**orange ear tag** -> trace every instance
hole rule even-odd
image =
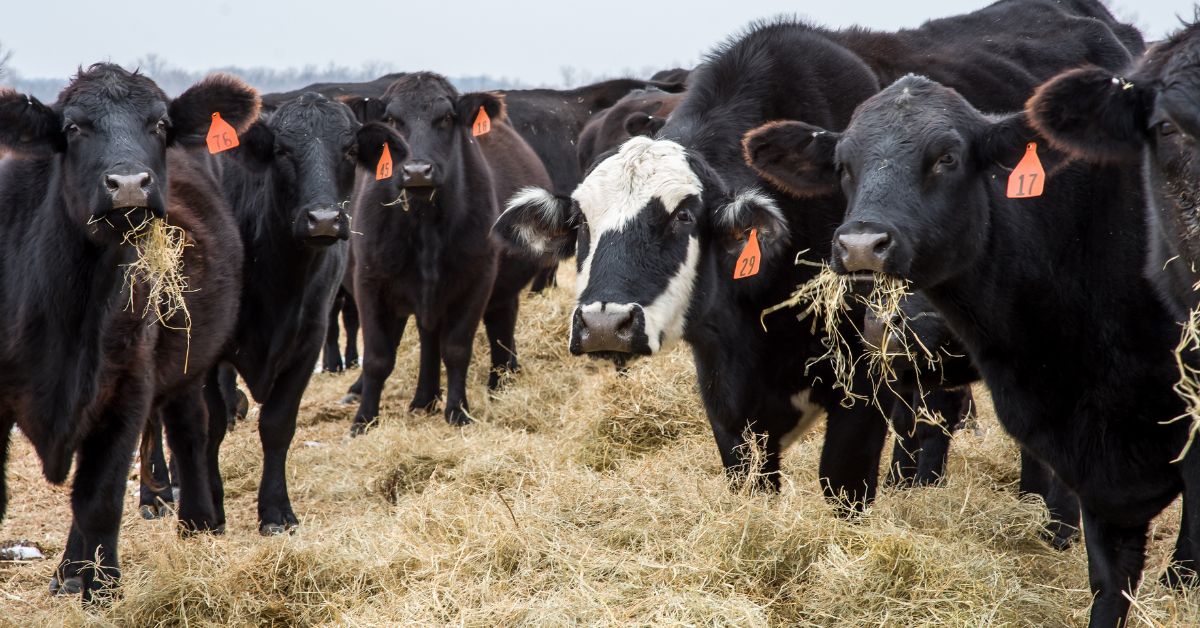
[[[207,146],[210,153],[214,154],[239,146],[240,143],[236,131],[230,124],[223,120],[218,112],[212,113],[212,122],[206,137]]]
[[[388,145],[385,141],[383,148],[376,170],[376,181],[383,180],[390,178],[393,172],[393,164]]]
[[[472,136],[476,137],[490,132],[491,128],[490,118],[482,105],[472,127]]]
[[[755,275],[759,272],[761,256],[760,249],[757,237],[757,229],[751,229],[748,239],[736,263],[733,279],[741,279]]]
[[[1045,174],[1036,152],[1037,144],[1032,142],[1027,145],[1027,150],[1024,156],[1010,175],[1008,180],[1007,193],[1007,198],[1031,198],[1043,195]]]

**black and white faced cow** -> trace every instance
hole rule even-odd
[[[833,177],[850,202],[847,217],[838,229],[832,266],[843,273],[885,273],[909,279],[925,294],[968,348],[991,391],[1001,424],[1025,448],[1079,496],[1094,600],[1090,625],[1110,627],[1124,621],[1143,569],[1149,522],[1183,491],[1185,513],[1173,574],[1194,574],[1200,519],[1200,453],[1194,448],[1181,462],[1172,462],[1184,448],[1189,426],[1172,420],[1184,411],[1172,387],[1178,376],[1173,353],[1179,329],[1143,273],[1148,233],[1142,213],[1145,180],[1138,165],[1100,166],[1070,161],[1030,129],[1023,113],[999,118],[982,115],[953,90],[921,77],[905,77],[862,105],[843,134],[796,122],[776,126],[768,139],[777,147],[755,166],[787,177],[797,194],[834,194],[824,182]],[[1008,198],[1008,177],[1034,142],[1047,176],[1042,196]]]
[[[10,91],[0,91],[0,146],[11,155],[0,162],[0,309],[8,338],[0,349],[0,475],[13,424],[33,442],[48,480],[62,484],[75,464],[71,501],[73,522],[52,588],[57,592],[83,592],[84,599],[119,575],[118,538],[126,480],[134,447],[161,387],[181,384],[186,338],[142,319],[146,297],[143,286],[125,287],[125,268],[137,255],[125,238],[148,218],[157,217],[186,229],[195,241],[184,254],[185,273],[199,290],[185,297],[200,317],[193,351],[208,354],[225,339],[205,323],[214,311],[223,317],[230,310],[221,276],[241,263],[240,255],[225,256],[218,252],[236,233],[210,178],[183,152],[168,147],[202,145],[215,111],[236,128],[245,129],[258,110],[257,94],[240,82],[221,75],[204,80],[172,101],[151,79],[110,64],[96,64],[74,78],[51,107]],[[7,500],[0,483],[0,517]],[[204,430],[202,423],[181,427]]]
[[[570,227],[577,224],[577,305],[571,317],[570,351],[619,358],[655,354],[681,339],[692,347],[701,393],[723,463],[732,478],[759,471],[770,485],[778,487],[780,455],[788,442],[829,412],[820,473],[826,494],[861,505],[874,496],[886,423],[864,402],[846,409],[827,364],[807,362],[826,352],[810,324],[786,315],[768,317],[764,331],[759,315],[813,275],[811,267],[792,264],[795,250],[825,251],[842,208],[837,200],[803,203],[773,195],[741,159],[740,135],[762,122],[787,115],[807,115],[835,128],[848,120],[854,107],[878,88],[869,68],[807,26],[782,23],[762,26],[726,46],[692,74],[688,93],[657,138],[635,137],[599,161],[569,198],[557,197],[544,190],[528,190],[510,201],[495,230],[513,246],[535,252],[553,251],[575,236]],[[761,267],[756,275],[734,280],[735,267],[752,231],[760,249]],[[765,460],[762,469],[747,469],[746,438],[765,437]]]

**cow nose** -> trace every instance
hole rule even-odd
[[[403,185],[406,187],[431,187],[434,185],[433,180],[433,164],[425,161],[415,160],[406,163],[403,167]]]
[[[572,353],[608,352],[632,353],[637,324],[642,315],[640,308],[621,308],[604,307],[586,312],[583,308],[576,308],[573,330],[575,336],[572,349],[579,348]]]
[[[837,251],[846,272],[863,271],[883,272],[886,262],[893,249],[893,242],[889,234],[885,232],[857,232],[838,235],[836,239]]]
[[[106,174],[103,178],[103,183],[112,199],[113,208],[140,207],[147,207],[149,203],[149,191],[153,184],[153,177],[147,171],[131,174]]]
[[[343,238],[342,228],[343,216],[339,208],[335,207],[323,207],[306,211],[305,216],[307,223],[307,234],[309,238]]]

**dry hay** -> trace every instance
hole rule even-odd
[[[682,347],[618,373],[607,363],[568,357],[565,338],[571,277],[565,270],[553,294],[525,298],[518,337],[523,369],[499,395],[486,396],[485,342],[479,338],[468,390],[479,423],[464,429],[447,426],[441,417],[404,413],[415,384],[416,334],[410,329],[398,353],[398,366],[385,392],[381,425],[365,437],[346,439],[352,408],[341,422],[308,420],[316,411],[330,411],[358,373],[313,376],[290,460],[289,488],[302,524],[294,536],[263,538],[257,534],[255,495],[261,466],[257,431],[245,423],[229,435],[221,460],[227,483],[229,528],[226,536],[180,539],[169,521],[141,521],[132,496],[127,499],[121,547],[125,580],[121,595],[109,608],[83,609],[76,599],[49,598],[45,585],[65,541],[67,490],[45,484],[30,444],[19,437],[11,449],[9,519],[0,525],[0,539],[27,538],[40,544],[51,559],[29,564],[0,563],[0,625],[100,626],[628,624],[866,626],[1083,626],[1089,597],[1083,547],[1058,554],[1037,536],[1045,514],[1037,503],[1016,498],[1017,451],[996,425],[985,390],[979,389],[981,432],[957,434],[944,487],[885,491],[858,522],[838,518],[817,489],[820,429],[793,446],[783,459],[784,488],[778,496],[729,491],[699,402],[687,352]],[[1138,625],[1186,625],[1200,615],[1200,600],[1170,594],[1154,582],[1169,558],[1179,517],[1177,505],[1155,523],[1146,583],[1138,597]]]
[[[893,360],[903,356],[916,370],[937,368],[941,358],[940,354],[923,344],[915,333],[910,332],[902,307],[906,296],[911,294],[910,282],[895,276],[878,274],[871,278],[871,290],[865,294],[854,291],[855,278],[835,273],[827,264],[802,261],[797,257],[797,264],[804,263],[818,267],[819,271],[811,280],[800,285],[786,300],[763,311],[762,318],[784,309],[803,307],[797,317],[801,321],[812,317],[812,333],[823,332],[826,352],[809,360],[808,365],[828,361],[833,368],[836,388],[842,388],[845,404],[851,404],[859,400],[869,400],[877,403],[881,387],[890,388],[898,377],[893,367]],[[883,323],[883,342],[878,347],[859,341],[861,321],[848,319],[846,315],[856,301],[862,304]],[[858,364],[864,357],[867,361],[868,371],[874,394],[869,397],[853,390],[852,384]],[[843,323],[848,323],[857,333],[849,339],[845,337]],[[898,345],[891,342],[892,336],[901,340]]]
[[[188,245],[186,232],[183,228],[168,224],[165,219],[149,217],[140,225],[129,231],[125,236],[123,244],[134,246],[137,254],[136,259],[125,266],[124,283],[130,295],[129,309],[134,307],[134,286],[143,285],[146,289],[146,302],[142,314],[143,318],[150,317],[164,327],[186,332],[190,347],[191,318],[186,306],[185,295],[188,290],[187,278],[184,274],[184,250]]]
[[[1192,422],[1187,442],[1174,462],[1180,462],[1186,457],[1200,432],[1200,370],[1188,363],[1187,356],[1200,356],[1200,308],[1190,311],[1188,320],[1182,325],[1181,337],[1175,351],[1175,356],[1180,377],[1174,388],[1186,404],[1186,413],[1171,422],[1190,418]]]

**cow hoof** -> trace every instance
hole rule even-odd
[[[467,412],[461,409],[456,409],[447,412],[445,417],[447,422],[452,426],[461,427],[469,425],[474,422],[474,421]]]
[[[139,507],[139,512],[143,519],[147,520],[151,520],[169,517],[172,513],[172,507],[164,502],[157,505],[144,504]]]
[[[1065,524],[1053,522],[1039,532],[1039,536],[1054,549],[1060,551],[1064,551],[1070,548],[1074,543],[1078,536],[1078,532],[1074,527]]]
[[[1160,581],[1164,586],[1174,590],[1183,590],[1193,588],[1200,586],[1200,575],[1193,569],[1184,566],[1178,563],[1172,563],[1161,577]]]
[[[245,420],[248,415],[250,405],[249,400],[245,392],[238,388],[235,415],[238,420]]]
[[[356,369],[360,367],[360,361],[356,358],[348,360],[347,359],[346,368],[348,370]]]
[[[79,595],[82,590],[82,578],[77,576],[66,578],[60,581],[58,576],[53,576],[50,582],[49,588],[52,595]]]
[[[350,430],[350,437],[356,437],[367,433],[374,423],[358,422],[357,421],[352,424]]]
[[[260,524],[260,536],[280,536],[286,534],[293,534],[298,526],[295,524],[283,524],[269,523],[269,524]]]
[[[409,412],[416,414],[429,414],[434,412],[437,408],[440,396],[440,392],[428,398],[422,397],[413,399],[409,405]]]
[[[347,406],[354,405],[358,404],[361,399],[361,395],[354,393],[349,393],[340,399],[339,404]]]

